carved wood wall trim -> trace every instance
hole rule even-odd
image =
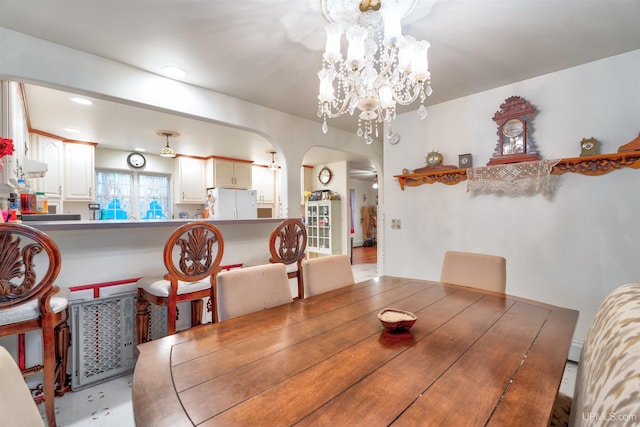
[[[595,176],[606,174],[617,169],[626,168],[640,169],[640,151],[635,152],[615,153],[585,157],[565,158],[560,160],[551,170],[551,175],[560,175],[568,172],[577,173],[584,175]],[[404,190],[405,186],[416,187],[425,184],[432,184],[437,182],[449,185],[454,185],[467,180],[467,169],[451,169],[453,170],[438,171],[422,173],[413,173],[393,176],[398,179],[401,189]]]

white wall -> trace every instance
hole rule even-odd
[[[582,341],[600,303],[611,290],[622,284],[640,281],[640,170],[622,169],[603,176],[593,177],[569,173],[561,176],[559,187],[551,201],[541,196],[510,198],[491,195],[471,196],[466,190],[466,182],[451,186],[437,184],[408,187],[402,192],[394,176],[406,168],[413,170],[424,165],[424,156],[433,148],[444,154],[445,163],[456,164],[458,154],[472,152],[475,166],[484,166],[491,156],[497,143],[496,126],[491,118],[506,98],[516,95],[525,98],[537,108],[532,135],[542,157],[547,159],[579,156],[581,138],[596,137],[601,143],[601,153],[609,153],[638,136],[640,126],[640,50],[465,97],[430,107],[428,117],[420,122],[412,112],[399,116],[393,128],[403,137],[399,145],[384,144],[384,162],[385,274],[438,280],[443,255],[446,250],[481,252],[505,256],[507,260],[507,293],[579,310],[580,316],[574,339]],[[402,219],[402,228],[398,231],[389,227],[392,218]]]

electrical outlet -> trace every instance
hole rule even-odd
[[[394,229],[401,229],[401,220],[399,219],[392,219],[391,222],[391,228]]]

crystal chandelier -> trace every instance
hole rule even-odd
[[[396,104],[408,105],[419,99],[418,118],[425,119],[427,112],[423,102],[432,93],[427,55],[430,44],[426,41],[420,41],[410,36],[403,36],[401,30],[401,19],[415,7],[417,0],[322,0],[323,13],[329,22],[326,28],[327,38],[322,67],[318,74],[320,82],[318,116],[323,119],[322,129],[325,135],[328,129],[326,118],[335,118],[347,113],[353,115],[358,108],[358,126],[357,135],[364,138],[367,144],[372,143],[372,135],[378,136],[378,124],[384,122],[390,124],[396,115]],[[342,33],[346,34],[349,47],[345,58],[340,51]]]

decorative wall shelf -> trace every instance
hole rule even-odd
[[[640,151],[615,153],[584,157],[565,158],[560,160],[551,170],[551,175],[560,175],[569,172],[592,176],[596,176],[605,174],[617,169],[624,168],[640,169]],[[439,170],[430,172],[426,172],[395,175],[403,191],[406,186],[416,187],[425,184],[432,184],[437,182],[449,185],[454,185],[467,180],[467,169],[453,169],[449,170]]]

